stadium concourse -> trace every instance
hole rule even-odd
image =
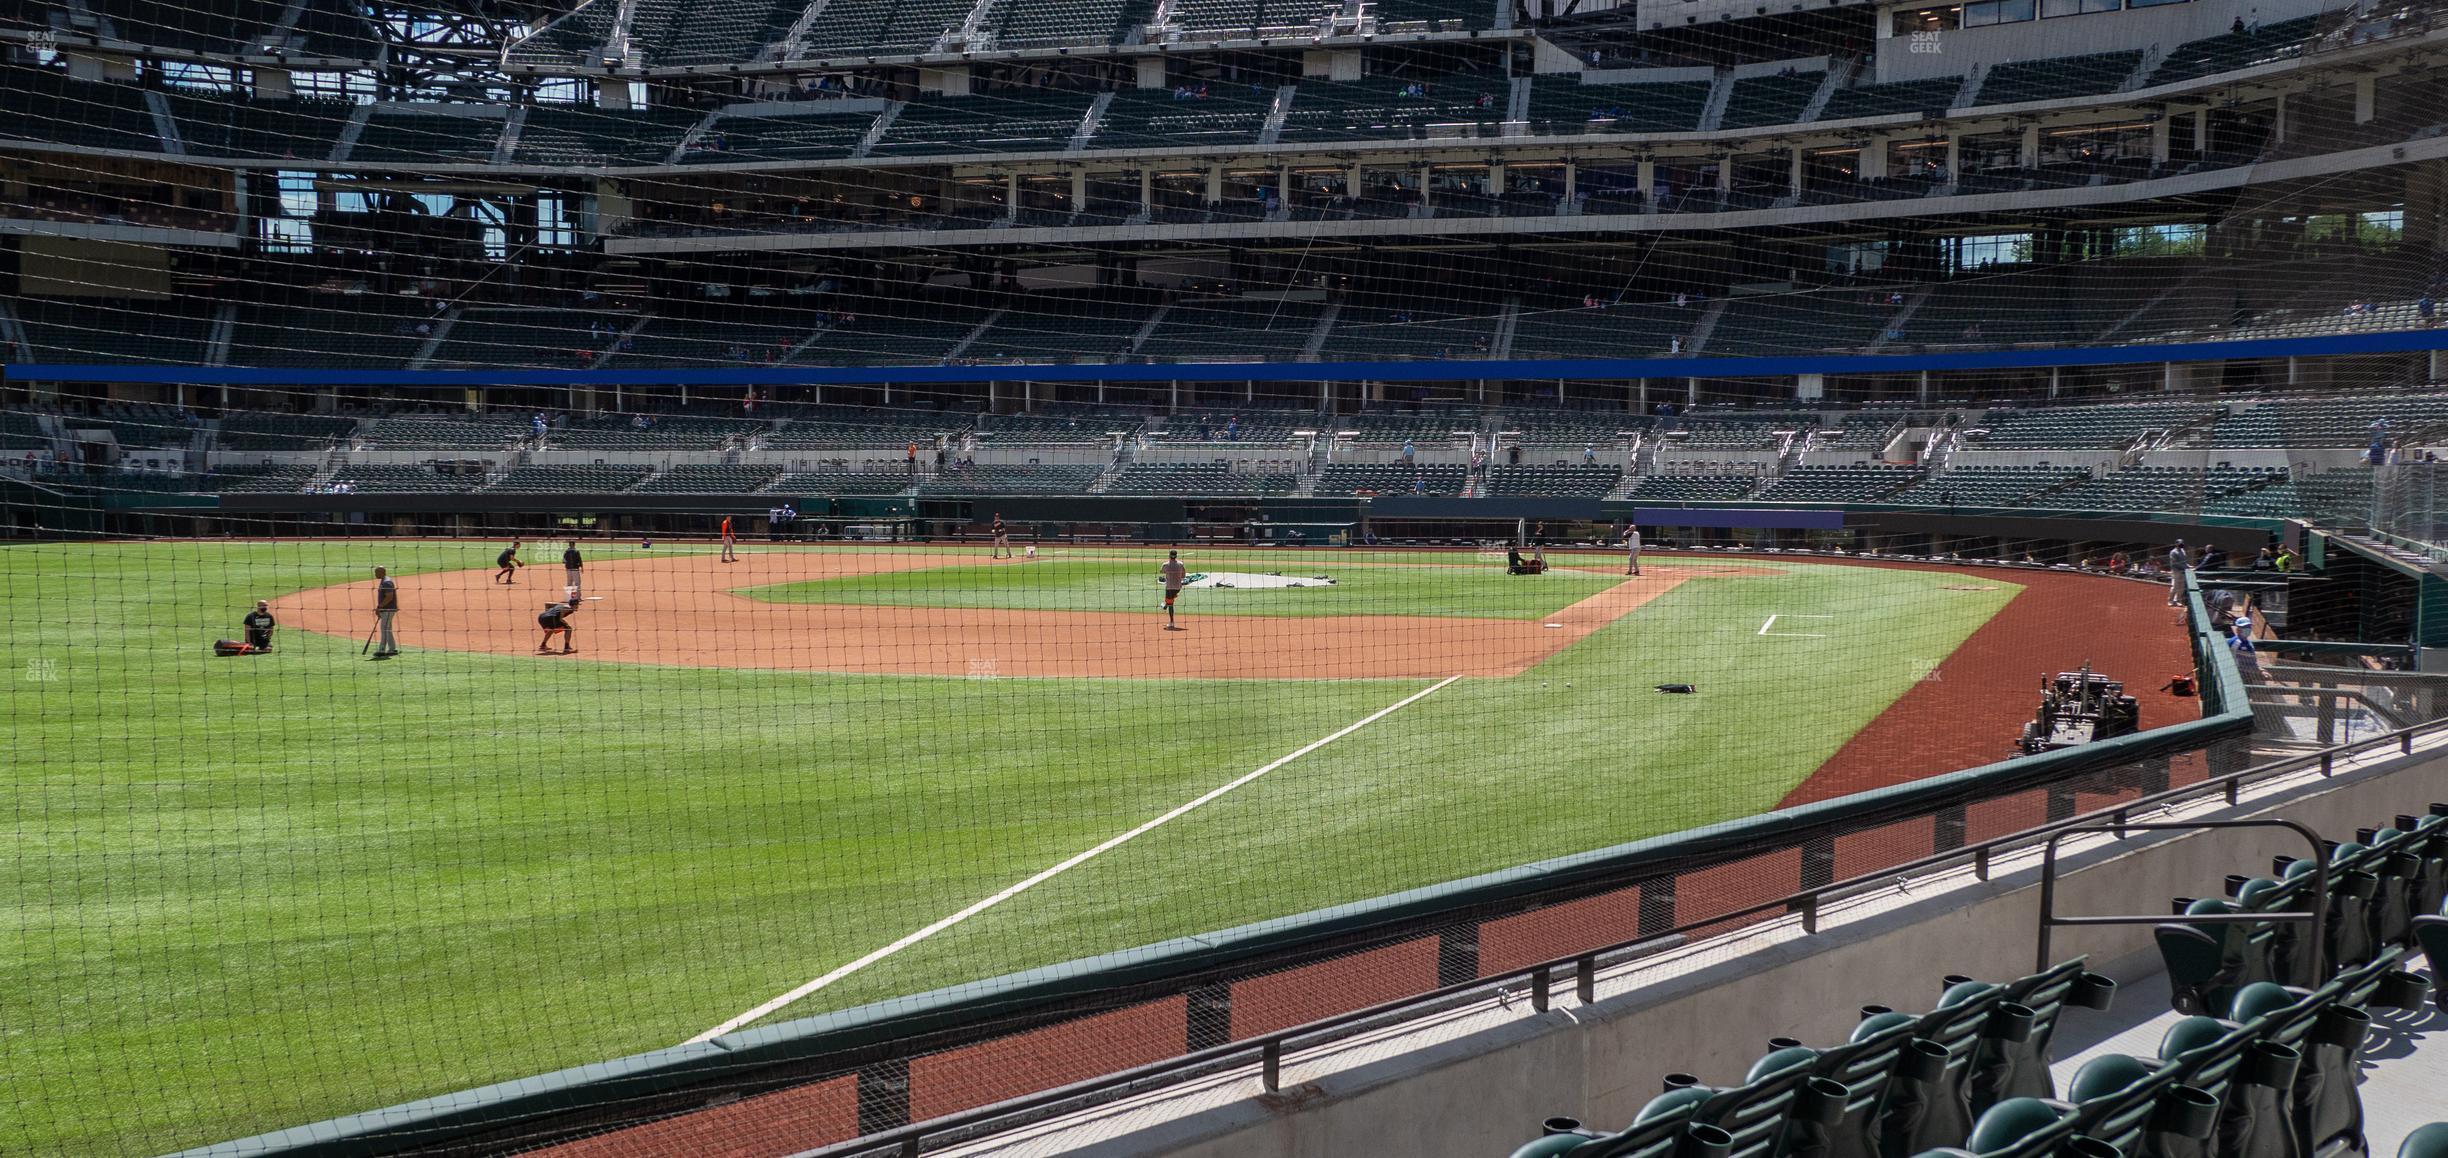
[[[0,1155],[985,1154],[1936,1158],[2447,1158],[2439,975],[2448,954],[2448,508],[2448,6],[2411,0],[24,0],[0,6],[0,647],[11,667],[0,867]]]

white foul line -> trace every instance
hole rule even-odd
[[[1766,620],[1756,634],[1760,636],[1772,636],[1794,638],[1825,638],[1824,634],[1814,633],[1786,632],[1772,632],[1771,629],[1785,613],[1772,613]],[[1792,618],[1807,619],[1832,619],[1836,616],[1825,614],[1794,614]]]
[[[1199,808],[1259,778],[1430,695],[1463,677],[1455,674],[1433,684],[1332,733],[1211,790],[1148,821],[810,981],[687,1040],[689,1044],[703,1043],[756,1021],[1021,894],[1061,874]]]

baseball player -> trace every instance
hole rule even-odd
[[[512,543],[497,556],[497,574],[494,581],[511,586],[514,578],[515,570],[524,565],[517,555],[522,543],[515,538]]]
[[[998,511],[993,517],[990,529],[992,536],[992,548],[989,558],[1011,558],[1011,551],[1008,528]]]
[[[539,654],[548,653],[554,636],[558,633],[562,639],[560,654],[566,655],[574,652],[574,631],[568,619],[578,609],[570,602],[557,602],[547,606],[538,616],[538,622],[543,632],[542,639],[537,650]]]
[[[582,596],[582,573],[583,561],[575,540],[571,540],[562,557],[565,573],[565,586],[568,600],[574,602]]]
[[[1637,577],[1641,575],[1640,557],[1642,546],[1642,539],[1636,525],[1627,524],[1625,536],[1625,548],[1627,552],[1627,575]]]
[[[1164,590],[1163,608],[1168,619],[1164,630],[1173,631],[1181,630],[1175,622],[1175,602],[1187,580],[1187,572],[1176,551],[1168,551],[1168,559],[1159,570]]]
[[[721,519],[720,527],[721,549],[721,561],[725,563],[733,563],[737,561],[736,550],[736,540],[731,516],[727,514]]]
[[[386,568],[377,566],[374,570],[376,582],[376,597],[374,611],[379,631],[379,645],[371,658],[378,660],[392,658],[400,652],[394,635],[394,622],[400,606],[396,582],[388,576]]]

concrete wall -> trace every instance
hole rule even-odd
[[[1829,1044],[1849,1033],[1865,1002],[1927,1010],[1950,972],[2000,981],[2032,971],[2038,915],[2037,857],[2005,861],[1989,883],[1962,873],[1859,899],[1812,936],[1789,924],[1663,955],[1602,979],[1596,1004],[1579,1006],[1564,982],[1554,1007],[1540,1015],[1521,994],[1287,1058],[1283,1091],[1263,1096],[1243,1074],[1178,1094],[1179,1114],[1166,1115],[1163,1096],[1144,1099],[1127,1114],[1092,1115],[958,1153],[1058,1152],[1109,1158],[1163,1153],[1181,1158],[1241,1158],[1252,1153],[1301,1158],[1374,1154],[1488,1158],[1532,1138],[1543,1117],[1570,1114],[1604,1129],[1625,1124],[1670,1072],[1690,1072],[1711,1083],[1736,1081],[1773,1035]],[[2062,914],[2162,913],[2172,896],[2216,895],[2230,872],[2265,872],[2272,854],[2305,852],[2301,838],[2282,830],[2135,835],[2069,856],[2058,892]],[[2197,807],[2195,817],[2277,816],[2305,823],[2335,840],[2448,797],[2448,760],[2436,744],[2411,756],[2384,759],[2324,782],[2313,775],[2258,789],[2237,809]],[[2059,930],[2055,956],[2090,953],[2095,967],[2127,981],[2159,971],[2148,925]]]

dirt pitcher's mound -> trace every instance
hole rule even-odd
[[[581,608],[573,618],[579,659],[746,669],[987,677],[1357,679],[1516,675],[1685,581],[1750,573],[1740,567],[1657,567],[1550,615],[1526,620],[1373,615],[1333,617],[1211,616],[1196,614],[1195,595],[1185,597],[1184,631],[1167,632],[1153,587],[1148,614],[766,603],[731,593],[737,588],[976,563],[961,555],[797,551],[745,555],[729,566],[710,554],[609,561],[585,566]],[[405,648],[532,655],[540,636],[535,616],[562,592],[562,570],[542,564],[527,568],[513,587],[495,583],[490,568],[401,577],[397,636]],[[273,602],[283,626],[354,638],[370,626],[371,580],[292,593]]]

